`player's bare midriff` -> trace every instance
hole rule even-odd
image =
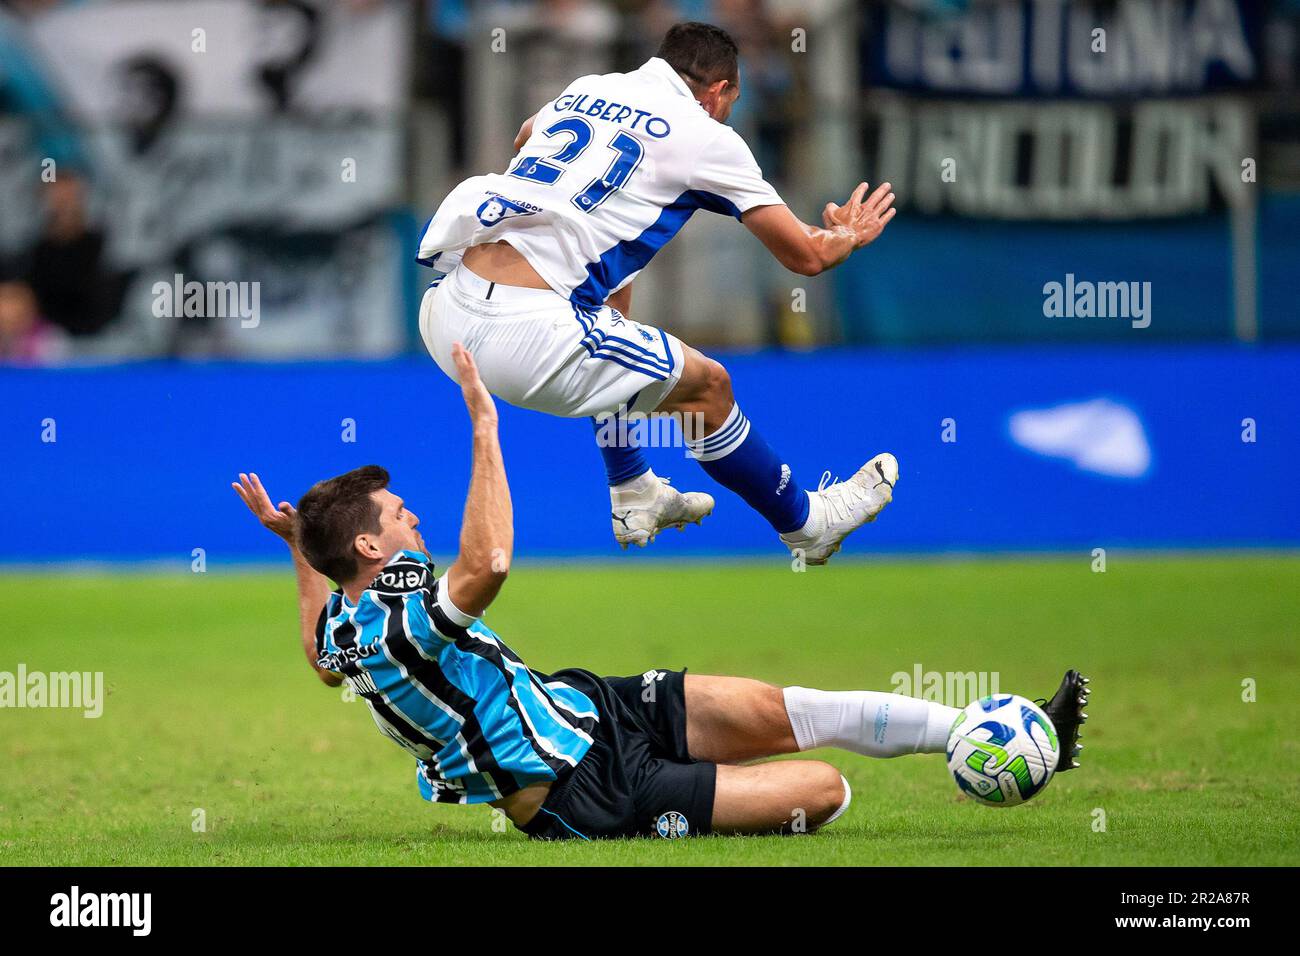
[[[476,275],[488,281],[503,285],[535,289],[549,289],[550,287],[520,253],[503,240],[471,247],[464,253],[462,263]]]

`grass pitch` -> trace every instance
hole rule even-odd
[[[292,573],[227,571],[94,575],[0,574],[0,671],[103,671],[107,698],[98,720],[67,710],[0,709],[0,864],[152,865],[157,864],[688,864],[1280,865],[1300,862],[1298,727],[1300,558],[1268,556],[1142,558],[1111,554],[1107,573],[1091,573],[1089,559],[850,562],[794,575],[783,565],[534,565],[521,561],[488,621],[534,668],[577,666],[615,675],[671,666],[829,688],[893,689],[892,675],[925,671],[997,671],[1000,689],[1035,697],[1052,693],[1066,665],[1077,665],[1094,679],[1082,770],[1060,777],[1025,807],[990,810],[960,798],[938,754],[880,761],[824,750],[855,787],[847,817],[815,837],[534,844],[512,829],[498,832],[486,807],[433,807],[418,798],[411,759],[377,734],[363,706],[316,682],[297,649]],[[1256,681],[1257,701],[1242,700],[1245,680]]]

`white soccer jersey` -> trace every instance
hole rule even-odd
[[[418,260],[441,271],[451,271],[464,248],[503,239],[519,251],[554,290],[582,309],[599,308],[610,294],[628,283],[679,230],[696,209],[737,216],[758,206],[783,203],[764,178],[749,148],[734,130],[711,119],[667,61],[655,57],[632,73],[582,76],[537,114],[531,136],[504,172],[478,176],[461,183],[445,199],[421,235]]]

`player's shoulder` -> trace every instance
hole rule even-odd
[[[420,591],[433,590],[436,581],[433,562],[426,556],[413,550],[404,550],[397,553],[371,582],[366,590],[379,597],[390,596],[400,596]]]
[[[711,158],[725,161],[730,160],[740,163],[753,163],[753,154],[751,148],[740,133],[732,127],[724,123],[720,123],[706,116],[711,126],[701,144],[701,148]]]
[[[404,633],[419,640],[432,635],[431,608],[436,605],[441,588],[431,559],[417,551],[402,551],[395,555],[363,592],[354,608],[346,609],[349,622],[369,639],[377,640],[394,633]]]

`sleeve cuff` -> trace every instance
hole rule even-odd
[[[455,624],[461,627],[469,627],[477,620],[474,616],[464,613],[453,603],[450,597],[449,571],[440,580],[436,602],[440,610]]]

